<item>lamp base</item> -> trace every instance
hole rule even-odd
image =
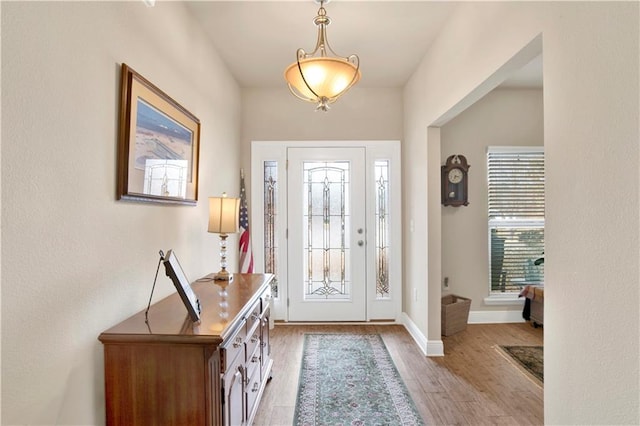
[[[226,270],[223,269],[214,275],[214,280],[217,281],[227,281],[229,282],[233,280],[233,274],[232,274]]]

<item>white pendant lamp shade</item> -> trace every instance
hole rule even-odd
[[[297,62],[290,65],[285,72],[285,77],[292,88],[298,91],[298,95],[307,99],[312,102],[316,102],[320,98],[335,99],[359,80],[361,74],[356,65],[341,58],[319,57],[300,60],[299,67]]]
[[[330,104],[334,102],[360,79],[359,59],[357,55],[351,55],[347,57],[340,57],[333,52],[328,42],[326,34],[326,28],[331,22],[323,6],[324,1],[320,0],[320,10],[313,21],[318,28],[317,44],[313,52],[307,53],[302,49],[297,49],[297,58],[285,71],[284,76],[293,95],[305,101],[317,103],[317,110],[327,111]],[[326,56],[330,53],[335,56]]]

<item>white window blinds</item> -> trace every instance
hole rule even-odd
[[[542,257],[544,249],[544,214],[545,210],[544,169],[544,152],[542,147],[489,147],[487,151],[488,205],[490,248],[491,292],[519,291],[525,284],[539,284],[543,282],[543,265],[535,265],[535,261]]]
[[[504,147],[490,147],[487,154],[488,162],[489,218],[495,218],[544,219],[544,153],[542,149],[532,148],[526,151],[512,148],[508,150]]]

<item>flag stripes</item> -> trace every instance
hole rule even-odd
[[[244,177],[244,173],[241,169],[240,192],[240,198],[241,200],[239,218],[240,229],[239,248],[239,273],[253,273],[253,255],[251,246],[251,242],[249,224],[248,203],[247,205]]]

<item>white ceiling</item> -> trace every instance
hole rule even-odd
[[[187,2],[187,6],[209,37],[224,61],[242,87],[275,87],[285,84],[282,71],[295,60],[298,47],[310,53],[316,45],[317,32],[313,20],[320,5],[311,0],[263,1],[207,1]],[[432,1],[348,1],[336,0],[324,5],[327,12],[332,21],[327,30],[328,43],[339,56],[347,56],[354,53],[359,56],[362,75],[359,87],[403,87],[456,6],[456,2]],[[508,82],[510,87],[542,87],[542,64],[540,59],[524,70],[523,76],[516,76]],[[162,2],[155,5],[162,8]]]

